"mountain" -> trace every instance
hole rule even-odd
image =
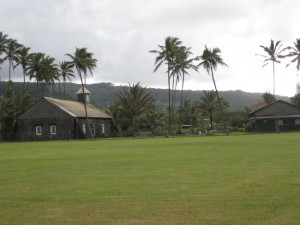
[[[86,87],[91,93],[91,103],[101,108],[109,108],[117,98],[117,94],[122,88],[122,86],[116,86],[111,83],[96,83],[94,84],[87,84]],[[263,93],[252,93],[246,92],[239,90],[233,91],[219,91],[219,95],[227,101],[230,105],[229,110],[244,110],[246,106],[250,106],[262,102],[262,97]],[[158,107],[165,108],[168,106],[168,89],[147,88],[148,92],[152,94],[156,101],[156,104]],[[81,86],[80,84],[70,83],[66,83],[66,99],[71,100],[76,100],[76,92]],[[54,88],[50,87],[48,93],[47,91],[47,96],[63,99],[63,84],[56,84]],[[187,99],[193,102],[196,101],[200,101],[200,97],[203,91],[184,90],[184,99]],[[37,95],[36,87],[36,83],[26,83],[26,87],[28,91],[31,96],[36,97]],[[15,82],[14,84],[15,92],[18,93],[23,87],[23,82]],[[0,82],[0,94],[4,93],[7,82]],[[180,105],[180,92],[179,89],[176,93],[177,104]],[[276,96],[277,98],[282,100],[289,101],[290,99],[289,97],[281,96]]]

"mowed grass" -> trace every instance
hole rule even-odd
[[[90,141],[44,142],[28,143],[0,143],[0,225],[78,225],[97,224],[118,225],[159,225],[193,224],[206,225],[300,225],[300,133],[254,135],[140,139],[125,139]]]

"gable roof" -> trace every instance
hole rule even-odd
[[[274,116],[274,109],[273,107],[275,103],[277,117],[278,116],[300,116],[300,107],[297,106],[288,102],[281,100],[277,100],[273,103],[271,103],[255,110],[249,113],[248,116],[252,117],[256,116],[254,117],[260,116],[258,117],[267,116]]]
[[[84,89],[81,88],[83,87],[79,88],[77,92],[75,93],[78,94],[83,94],[83,89],[84,91],[85,94],[90,94],[91,93],[88,89],[84,87]]]
[[[74,117],[85,117],[85,111],[84,104],[80,102],[71,101],[67,100],[61,100],[53,98],[47,97],[43,97],[43,99],[44,99],[50,103],[53,104],[70,115]],[[88,117],[91,118],[112,118],[108,114],[96,107],[91,104],[87,104],[87,109]]]

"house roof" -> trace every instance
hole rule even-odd
[[[61,109],[62,110],[74,117],[85,117],[85,111],[84,104],[80,102],[71,101],[67,100],[61,100],[53,98],[47,97],[43,97],[43,99],[44,99],[50,103],[55,105]],[[91,104],[87,104],[87,109],[88,117],[91,118],[112,118],[108,114],[96,107]]]
[[[277,117],[278,116],[281,117],[291,117],[300,116],[300,107],[297,106],[282,100],[276,100],[275,102],[264,106],[257,109],[249,113],[248,116],[253,117],[263,117],[274,116],[274,105],[275,103]]]
[[[75,93],[78,94],[83,94],[83,90],[82,87]],[[84,93],[86,94],[90,94],[91,92],[87,89],[84,87]]]

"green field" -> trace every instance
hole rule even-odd
[[[120,225],[158,225],[189,225],[300,225],[300,133],[280,134],[167,138],[141,139],[125,139],[90,141],[43,142],[29,143],[0,143],[0,225],[81,225],[91,224]]]

